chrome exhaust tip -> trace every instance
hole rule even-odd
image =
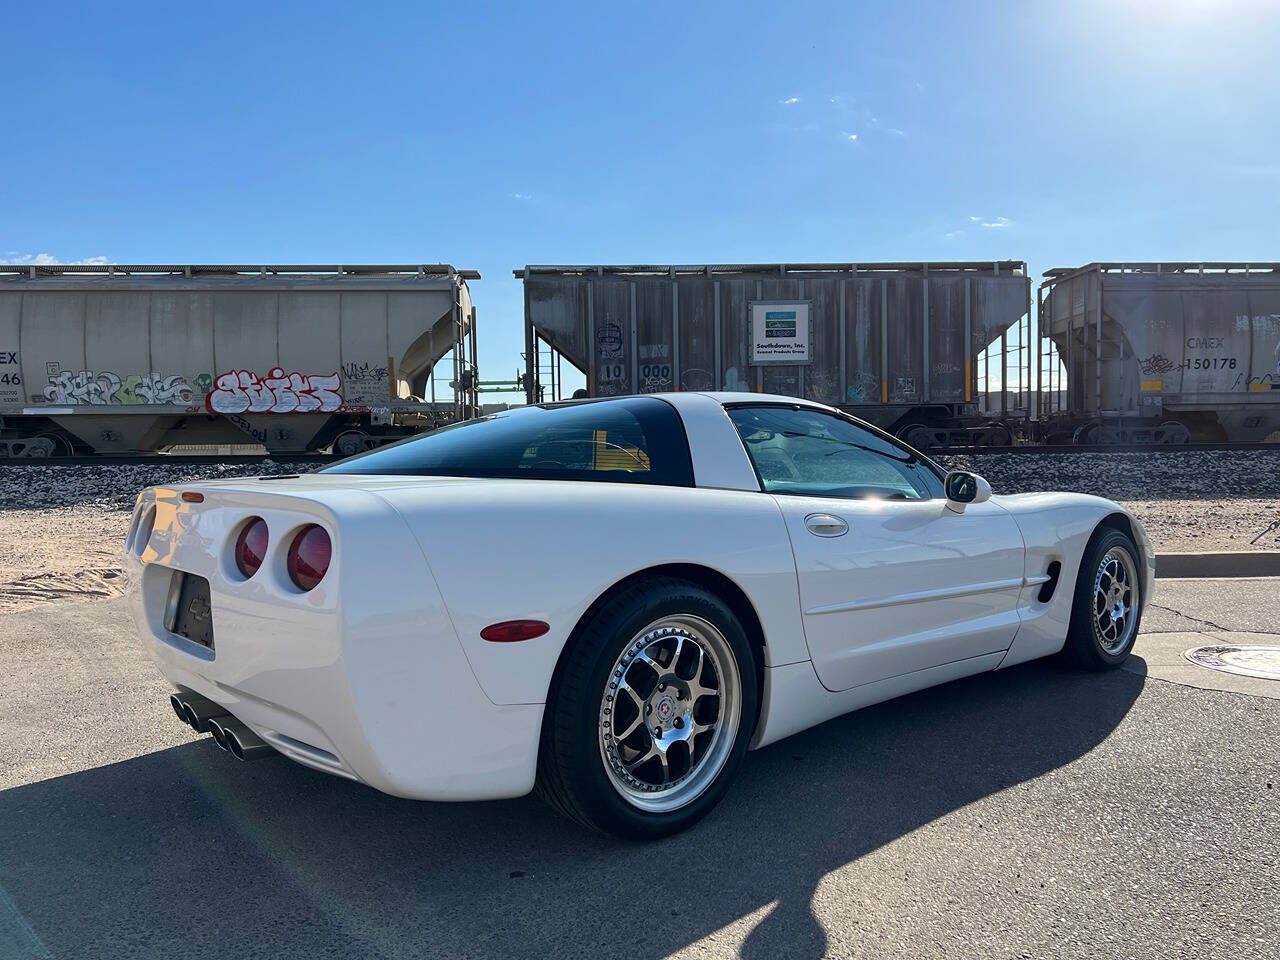
[[[222,726],[221,718],[215,718],[209,721],[209,731],[217,746],[224,751],[228,751],[229,749],[227,738]]]
[[[170,696],[170,702],[180,719],[199,733],[210,732],[209,721],[215,718],[228,715],[228,710],[219,704],[191,691],[182,690]]]
[[[218,721],[226,743],[226,749],[239,760],[246,761],[261,759],[271,755],[277,751],[259,737],[248,726],[233,718]]]

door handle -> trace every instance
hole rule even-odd
[[[848,532],[849,527],[847,522],[841,518],[829,514],[818,513],[805,516],[805,527],[813,534],[820,537],[832,538],[841,536]]]

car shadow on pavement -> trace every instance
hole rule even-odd
[[[6,956],[271,957],[531,956],[662,957],[758,912],[741,952],[755,958],[822,955],[828,941],[810,906],[822,877],[965,805],[1068,764],[1100,744],[1123,719],[1142,689],[1143,677],[1125,670],[1094,676],[1036,663],[958,682],[855,713],[749,755],[738,782],[720,807],[692,831],[655,844],[629,844],[581,830],[532,799],[470,804],[429,804],[395,799],[278,759],[241,765],[204,740],[0,793],[0,952]]]

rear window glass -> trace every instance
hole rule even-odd
[[[592,401],[566,405],[525,407],[453,425],[348,459],[325,469],[321,473],[566,479],[690,486],[694,482],[686,437],[677,413],[669,404],[654,398],[633,398],[624,400]]]

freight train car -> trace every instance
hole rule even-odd
[[[528,266],[514,272],[525,284],[526,388],[529,401],[558,399],[564,380],[556,375],[563,357],[585,375],[587,396],[683,390],[761,391],[809,398],[844,408],[923,447],[962,443],[1007,443],[1013,440],[1008,418],[1030,416],[1030,284],[1023,260],[973,263],[784,264],[673,266]],[[1015,352],[1007,347],[1011,327],[1021,347]],[[987,347],[1001,347],[993,364]],[[1010,390],[1023,406],[1009,407]]]
[[[331,448],[346,455],[398,436],[476,414],[474,312],[467,283],[480,275],[445,265],[371,266],[83,266],[0,266],[0,454],[35,456],[89,452],[122,453],[208,445],[261,445],[274,454]]]
[[[1088,443],[1128,442],[1259,441],[1280,428],[1280,264],[1215,263],[1094,263],[1078,268],[1048,270],[1039,294],[1039,324],[1044,343],[1040,373],[1040,431],[1050,441]]]

